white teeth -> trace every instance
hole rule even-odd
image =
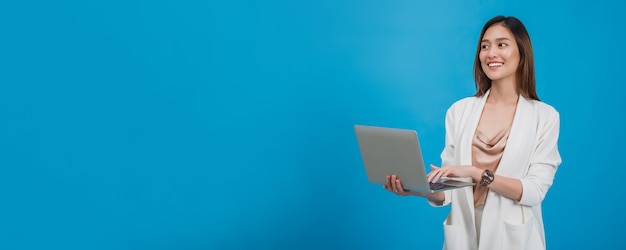
[[[502,63],[489,63],[488,66],[491,67],[496,67],[501,66],[504,64]]]

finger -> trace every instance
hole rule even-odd
[[[441,169],[443,170],[438,170],[434,176],[433,177],[431,181],[433,183],[435,183],[439,180],[441,176],[445,176],[446,172],[446,170]]]
[[[401,179],[398,179],[396,180],[397,184],[396,184],[398,188],[402,194],[406,194],[407,191],[404,189],[402,184],[400,180]]]
[[[402,184],[400,178],[396,176],[394,184],[395,188],[394,192],[395,191],[398,195],[406,195],[403,193],[405,193],[402,187]]]
[[[391,177],[392,189],[393,189],[392,191],[397,193],[398,192],[397,181],[398,179],[396,175],[392,175]]]
[[[453,169],[449,168],[445,169],[447,170],[442,171],[440,177],[439,175],[439,179],[450,176],[452,172],[453,173],[454,172]]]
[[[391,181],[391,176],[387,175],[386,178],[386,183],[384,184],[384,188],[389,191],[392,192],[393,192],[393,189]]]
[[[435,174],[436,174],[436,171],[432,171],[427,175],[427,179],[429,183],[430,182]]]
[[[431,181],[433,177],[437,174],[438,170],[442,169],[438,167],[437,167],[434,165],[430,164],[430,167],[431,171],[427,176],[429,182]]]
[[[438,181],[443,177],[445,177],[449,175],[449,169],[448,169],[441,171],[439,176],[438,177],[436,181]]]
[[[396,179],[396,185],[398,189],[397,195],[406,196],[407,196],[409,192],[407,191],[409,190],[404,190],[404,188],[403,187],[400,179]]]
[[[429,182],[432,182],[433,179],[437,177],[437,176],[441,170],[442,169],[437,169],[435,170],[434,170],[427,175],[427,178]]]
[[[430,181],[432,183],[436,183],[439,178],[440,173],[438,172],[436,172],[432,177]]]

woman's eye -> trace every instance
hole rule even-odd
[[[482,45],[481,48],[483,49],[487,49],[490,47],[487,45]]]
[[[508,46],[508,45],[504,43],[500,43],[499,46],[500,47],[504,47]]]

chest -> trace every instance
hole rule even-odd
[[[492,138],[503,131],[511,127],[515,116],[516,109],[516,105],[499,105],[486,103],[482,111],[478,125],[477,129],[481,131],[486,137]]]

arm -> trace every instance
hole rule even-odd
[[[448,109],[446,113],[445,126],[445,145],[443,150],[440,156],[442,161],[442,165],[453,165],[457,160],[455,152],[455,134],[456,136],[455,130],[457,122],[456,123],[457,111],[457,102]],[[435,193],[438,194],[434,199],[428,199],[429,204],[436,207],[449,205],[451,202],[451,191],[447,191]],[[431,172],[438,169],[436,166],[430,165]]]
[[[540,126],[538,142],[535,146],[535,150],[529,165],[527,174],[521,179],[512,178],[499,175],[494,175],[494,181],[488,186],[491,190],[515,201],[522,205],[533,206],[538,204],[542,201],[551,185],[558,166],[561,160],[558,150],[557,144],[559,132],[559,117],[557,112],[552,110],[547,116],[546,123]],[[483,170],[473,166],[449,166],[451,167],[434,168],[432,172],[428,175],[429,181],[435,182],[441,177],[447,176],[456,177],[471,177],[475,182],[479,183],[482,178]]]
[[[477,167],[469,165],[465,165],[463,166],[450,166],[439,168],[432,166],[433,170],[428,176],[428,180],[431,182],[437,182],[442,177],[471,177],[475,183],[480,183],[482,178],[483,170]],[[499,175],[494,175],[494,181],[488,186],[491,190],[511,199],[518,201],[521,199],[523,187],[521,182],[519,179],[511,178]]]
[[[536,146],[532,157],[529,164],[529,168],[527,174],[520,180],[523,190],[520,199],[518,200],[519,204],[530,206],[538,205],[543,201],[548,190],[551,186],[558,167],[562,161],[558,149],[558,143],[560,120],[559,115],[555,110],[551,109],[546,115],[546,123],[542,124]]]

